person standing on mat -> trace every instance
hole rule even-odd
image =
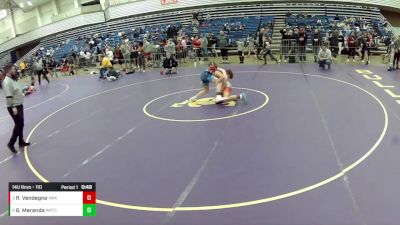
[[[50,82],[45,72],[44,71],[43,61],[41,59],[37,58],[36,59],[33,65],[35,72],[38,76],[38,81],[40,86],[41,84],[41,76],[42,74],[44,78],[45,78],[48,83],[50,83]]]
[[[14,146],[18,137],[19,141],[19,146],[22,147],[29,146],[30,143],[25,142],[23,138],[24,116],[23,100],[24,96],[23,92],[23,88],[17,81],[17,76],[15,67],[12,66],[5,70],[6,72],[6,76],[2,83],[2,86],[4,91],[4,95],[6,98],[7,109],[15,124],[12,135],[7,145],[11,152],[18,153]]]

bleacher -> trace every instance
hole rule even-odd
[[[255,16],[249,17],[236,17],[216,19],[212,19],[204,22],[205,25],[200,27],[199,34],[205,34],[212,33],[217,36],[219,35],[219,32],[225,29],[230,43],[235,43],[238,39],[242,39],[245,41],[247,41],[248,36],[251,35],[255,36],[260,26],[264,26],[266,27],[269,22],[274,22],[274,17],[272,16],[259,17]],[[272,35],[272,30],[270,30],[269,35]],[[229,27],[229,31],[226,30],[226,27]]]
[[[11,62],[11,56],[9,52],[3,52],[5,53],[1,53],[0,56],[0,68],[2,68],[7,64]]]
[[[350,29],[345,29],[346,17],[342,16],[339,16],[339,20],[335,20],[335,16],[315,15],[311,17],[302,18],[295,15],[290,16],[285,18],[285,24],[287,28],[301,27],[305,27],[309,26],[313,28],[318,28],[325,38],[329,32],[331,32],[333,24],[336,24],[338,29],[343,36],[343,37],[347,37],[350,33],[356,29],[355,21],[360,24],[359,31],[364,32],[377,33],[377,37],[387,36],[391,34],[385,30],[382,23],[382,18],[377,18],[373,17],[369,19],[365,19],[365,17],[351,18],[355,20],[351,22],[349,17],[347,20]],[[378,54],[386,52],[385,46],[382,42],[380,50],[378,45],[376,49],[371,50],[371,54]],[[314,35],[313,30],[306,30],[307,36],[309,37],[308,42],[308,46],[312,46],[312,39]],[[368,28],[363,28],[364,23]],[[317,20],[321,22],[320,24],[317,24]]]
[[[323,17],[331,18],[339,11],[341,17],[362,17],[367,20],[378,19],[382,17],[378,8],[352,5],[332,4],[306,3],[291,3],[259,4],[250,4],[236,5],[212,7],[198,10],[205,15],[208,13],[212,21],[220,21],[217,26],[205,27],[200,28],[200,32],[207,32],[218,33],[222,24],[229,23],[233,21],[245,24],[246,29],[229,34],[229,39],[233,42],[238,38],[246,39],[249,34],[256,33],[260,22],[270,21],[274,21],[274,29],[269,32],[273,37],[273,45],[279,44],[280,36],[279,31],[284,25],[285,14],[289,8],[294,13],[302,12]],[[56,57],[59,58],[70,52],[71,48],[75,45],[78,49],[86,45],[83,41],[73,44],[77,37],[85,37],[99,32],[104,40],[104,34],[110,33],[111,35],[108,40],[111,46],[121,43],[123,39],[117,34],[124,31],[128,36],[129,40],[133,40],[132,33],[132,29],[145,26],[145,30],[160,26],[160,20],[163,25],[180,23],[183,27],[189,27],[186,29],[190,35],[192,30],[190,26],[192,19],[193,8],[179,11],[170,11],[154,14],[144,14],[133,17],[108,21],[104,23],[63,32],[46,38],[41,41],[41,45],[47,49],[51,47],[55,48],[60,44],[70,38],[72,43],[63,45],[56,53]],[[309,21],[302,21],[308,24]],[[102,45],[104,46],[105,42],[103,40]],[[255,21],[254,23],[248,21]]]

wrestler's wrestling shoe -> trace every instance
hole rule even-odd
[[[222,104],[224,102],[224,98],[220,95],[216,95],[215,99],[215,103],[218,104]]]
[[[242,93],[239,95],[241,100],[242,100],[245,105],[247,105],[248,100],[246,94],[244,93]]]

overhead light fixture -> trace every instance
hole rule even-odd
[[[24,3],[19,3],[19,5],[22,9],[24,7]]]
[[[32,6],[32,2],[31,1],[27,1],[27,4],[30,6]]]
[[[0,11],[0,20],[6,17],[7,15],[7,10],[3,9],[1,10]]]

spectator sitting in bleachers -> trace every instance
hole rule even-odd
[[[267,24],[267,29],[269,30],[273,30],[273,25],[272,21],[269,21]]]
[[[347,35],[348,34],[349,34],[351,30],[350,25],[349,23],[345,23],[345,26],[344,24],[343,28]]]
[[[92,49],[95,45],[95,41],[92,39],[91,39],[88,44],[89,44],[89,49]]]
[[[363,23],[361,29],[366,31],[367,29],[368,31],[369,27],[367,23]]]
[[[358,19],[356,19],[354,23],[355,28],[356,27],[360,27],[361,25],[361,21]]]
[[[305,18],[305,14],[304,16],[303,12],[300,11],[298,15],[297,16],[298,20],[300,18]]]
[[[331,26],[331,30],[338,30],[339,29],[338,22],[336,22]]]
[[[289,10],[286,14],[285,13],[286,17],[291,17],[293,15],[291,11]]]
[[[164,73],[167,74],[175,74],[177,73],[177,69],[178,63],[175,59],[176,58],[172,57],[168,54],[167,53],[166,57],[163,62],[163,67],[165,71]]]
[[[328,69],[332,68],[331,67],[332,59],[331,51],[328,49],[327,49],[326,45],[323,45],[321,48],[320,52],[319,50],[318,59],[319,67],[322,69],[326,68],[325,67],[325,65],[328,65]]]
[[[321,19],[318,19],[316,22],[317,27],[322,27],[322,23]]]
[[[228,35],[230,31],[231,30],[230,25],[226,23],[225,25],[224,23],[223,30],[223,31],[227,33]]]
[[[199,20],[198,22],[199,16],[199,11],[197,10],[193,12],[192,15],[192,25],[196,25],[198,26],[199,24]]]

